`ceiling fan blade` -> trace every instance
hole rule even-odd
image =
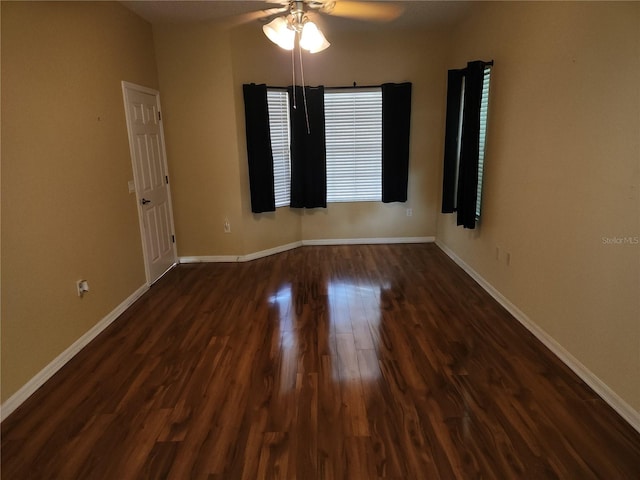
[[[320,10],[331,15],[364,20],[385,22],[393,20],[399,17],[404,12],[404,7],[388,2],[373,2],[345,1],[337,0],[334,2],[328,2],[326,7]]]
[[[288,7],[283,7],[281,8],[274,8],[263,10],[254,11],[222,18],[218,22],[226,28],[231,28],[257,20],[268,18],[275,15],[281,14],[288,11]]]

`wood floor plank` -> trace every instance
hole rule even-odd
[[[74,479],[303,479],[576,479],[640,479],[640,435],[433,244],[304,247],[245,263],[179,265],[164,277],[2,423],[1,464],[3,480]]]
[[[289,453],[290,451],[288,438],[288,434],[283,432],[266,432],[263,436],[263,443],[259,452],[259,463],[257,472],[255,476],[246,476],[247,480],[256,478],[274,480],[279,479],[284,480],[289,478],[288,473]]]

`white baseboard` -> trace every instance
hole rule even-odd
[[[1,407],[0,419],[3,421],[69,361],[123,313],[128,308],[148,290],[149,286],[145,284],[138,289],[111,312],[84,334],[23,386],[3,403]]]
[[[398,244],[421,243],[432,243],[435,241],[435,237],[430,236],[428,237],[398,237],[376,238],[365,238],[343,239],[328,239],[306,240],[302,240],[302,245],[307,246],[338,245],[388,244]]]
[[[280,253],[294,249],[299,247],[303,244],[300,242],[295,242],[280,246],[269,249],[245,255],[242,257],[242,261],[244,262],[266,257],[272,255]]]
[[[551,336],[536,324],[488,282],[445,245],[436,240],[437,246],[468,274],[486,291],[553,353],[592,389],[636,430],[640,433],[640,412],[637,411],[570,353]]]
[[[301,246],[303,242],[294,242],[292,243],[245,255],[206,256],[192,256],[180,257],[178,261],[182,264],[193,263],[218,263],[241,262],[245,262],[265,257],[297,248]]]
[[[344,245],[369,244],[396,244],[419,243],[434,243],[435,237],[430,236],[428,237],[400,237],[378,238],[329,239],[306,240],[295,242],[265,250],[243,255],[209,256],[190,256],[180,257],[179,262],[184,264],[191,263],[212,263],[245,262],[250,261],[297,248],[301,246]]]
[[[189,256],[179,257],[178,262],[179,264],[202,263],[224,263],[241,262],[242,256],[238,256],[230,255],[223,256],[219,255],[220,256]]]

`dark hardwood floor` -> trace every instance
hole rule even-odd
[[[433,244],[318,247],[305,247],[247,263],[181,265],[171,271],[114,323],[2,423],[2,480],[21,479],[303,479],[640,479],[640,436]]]

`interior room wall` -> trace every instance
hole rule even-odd
[[[301,210],[287,207],[278,207],[275,212],[253,214],[251,209],[245,126],[244,104],[242,84],[252,83],[274,85],[289,85],[291,81],[291,53],[278,48],[266,48],[260,37],[261,36],[270,43],[263,34],[259,22],[252,22],[247,25],[233,30],[231,36],[233,67],[233,93],[237,133],[236,139],[238,155],[237,159],[240,173],[240,198],[242,202],[243,223],[245,231],[245,245],[246,253],[253,253],[301,241]]]
[[[167,154],[171,179],[178,252],[182,256],[240,255],[245,254],[243,216],[241,203],[235,104],[233,94],[233,80],[231,46],[228,32],[220,29],[211,23],[204,22],[198,24],[153,26],[162,97]],[[231,233],[224,234],[225,218],[230,222]]]
[[[438,221],[438,240],[486,280],[633,409],[640,412],[640,202],[639,197],[640,163],[640,4],[616,2],[502,2],[484,5],[475,15],[452,31],[448,68],[460,68],[472,59],[496,60],[492,75],[482,217],[478,230],[471,231],[456,227],[453,215],[441,215]]]
[[[416,237],[435,236],[438,175],[444,100],[444,50],[437,47],[425,49],[424,45],[442,45],[443,33],[403,32],[360,35],[327,31],[334,47],[315,55],[304,55],[305,81],[308,85],[323,84],[329,86],[409,81],[413,82],[413,99],[409,199],[406,204],[356,203],[330,204],[327,209],[304,210],[279,208],[274,213],[252,214],[250,204],[242,84],[251,82],[285,86],[292,83],[291,54],[270,43],[256,23],[228,31],[213,21],[195,25],[160,25],[154,27],[154,32],[163,104],[165,130],[175,212],[179,256],[246,255],[310,239]],[[223,232],[224,218],[229,218],[232,228],[231,235]],[[406,217],[406,208],[411,208],[413,215]]]
[[[387,82],[412,81],[412,117],[408,196],[407,203],[383,204],[379,202],[330,203],[326,209],[293,210],[301,222],[301,240],[333,239],[417,237],[435,236],[437,199],[439,184],[438,171],[440,158],[445,84],[443,36],[441,32],[404,31],[356,32],[333,30],[327,25],[324,30],[332,45],[326,50],[316,54],[303,56],[305,84],[330,86],[367,85],[377,85]],[[247,200],[249,196],[242,96],[241,87],[243,83],[265,83],[269,85],[286,86],[292,84],[292,66],[291,53],[274,46],[254,24],[234,31],[233,37],[235,86],[237,103],[240,163],[244,171],[241,177],[243,182],[242,197]],[[246,219],[245,228],[257,229],[263,218],[255,215]],[[278,208],[273,216],[276,224],[281,217],[291,216],[288,208]],[[301,72],[296,69],[296,83],[301,84]],[[412,209],[412,217],[406,215],[407,207]]]
[[[149,24],[116,2],[1,2],[2,79],[1,106],[2,208],[2,319],[1,346],[3,402],[145,283],[145,277],[135,195],[128,193],[128,181],[133,179],[121,86],[122,79],[154,88],[158,87],[152,32]],[[92,290],[82,298],[77,297],[76,280],[87,279]]]
[[[307,239],[367,237],[426,237],[435,236],[437,212],[436,207],[440,181],[438,173],[441,151],[445,85],[444,63],[446,50],[443,35],[437,30],[429,32],[397,30],[382,32],[376,35],[363,35],[357,32],[341,32],[334,36],[335,48],[316,65],[313,74],[319,77],[319,81],[328,85],[350,85],[354,80],[360,84],[381,84],[387,82],[412,81],[412,104],[408,196],[407,202],[384,204],[375,202],[331,204],[326,211],[307,211],[303,219],[303,237]],[[412,217],[405,213],[409,207],[412,211]]]

